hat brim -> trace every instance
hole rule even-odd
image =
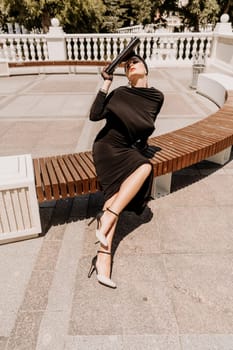
[[[124,63],[123,61],[124,65],[126,71],[126,64],[128,61],[130,59],[134,57],[137,57],[144,65],[146,69],[146,74],[148,74],[148,68],[147,64],[144,59],[144,58],[139,55],[134,52],[136,51],[131,51],[126,57],[125,59],[124,57]]]

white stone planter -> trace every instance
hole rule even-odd
[[[41,228],[38,203],[36,195],[32,160],[31,155],[19,155],[3,157],[0,157],[0,243],[4,243],[15,240],[19,240],[36,236],[41,232]]]

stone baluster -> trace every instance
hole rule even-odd
[[[124,49],[125,45],[124,44],[124,38],[121,37],[119,38],[120,42],[119,46],[120,52]]]
[[[105,60],[105,47],[104,42],[105,44],[105,38],[100,37],[98,40],[99,40],[99,46],[100,60]]]
[[[98,60],[98,51],[97,42],[97,38],[95,37],[92,38],[93,42],[93,60],[96,60],[94,61]]]
[[[78,38],[74,37],[76,38],[73,38],[73,51],[74,59],[77,60],[78,60],[79,55],[78,50]]]
[[[28,39],[26,38],[24,38],[22,39],[23,45],[24,61],[29,61],[29,56],[28,43]]]
[[[210,57],[211,47],[212,42],[212,38],[213,37],[209,36],[207,37],[206,52],[205,50],[206,55],[206,58]]]
[[[42,38],[42,41],[43,45],[42,43],[43,50],[43,54],[44,60],[49,60],[48,51],[47,42],[45,38]]]
[[[5,39],[3,39],[3,49],[4,57],[8,62],[9,58],[8,51],[7,40]]]
[[[138,54],[143,57],[144,57],[144,47],[145,37],[140,37],[140,44],[137,46],[136,51],[138,50]]]
[[[80,43],[80,60],[85,60],[85,51],[84,38],[82,37],[79,39]]]
[[[207,37],[201,37],[200,40],[199,51],[199,55],[200,57],[204,57],[205,53],[204,55],[204,42],[206,38]]]
[[[191,37],[187,37],[186,41],[186,45],[184,55],[185,55],[184,60],[184,61],[188,62],[190,61],[190,57],[191,43],[192,38]]]
[[[197,37],[193,37],[193,41],[192,54],[192,58],[194,58],[196,54],[197,50],[197,44],[198,38]]]
[[[41,42],[40,38],[35,38],[35,44],[36,48],[37,58],[39,61],[42,61],[42,53],[41,46]]]
[[[111,61],[111,39],[112,38],[108,37],[106,39],[106,55],[107,55],[106,59],[107,61]]]
[[[10,45],[10,60],[14,62],[16,61],[16,55],[15,48],[14,39],[12,38],[9,39]]]
[[[146,39],[146,53],[145,51],[146,55],[146,59],[150,59],[151,53],[151,39],[152,38],[148,37]]]
[[[170,41],[170,60],[174,62],[176,60],[177,50],[177,37],[172,38],[171,36]]]
[[[71,42],[72,40],[69,36],[66,40],[67,52],[67,56],[68,60],[72,60],[72,49]]]
[[[16,44],[17,56],[17,61],[18,61],[22,62],[23,60],[22,51],[21,40],[19,36],[16,40]]]
[[[113,37],[112,42],[113,50],[112,48],[113,58],[115,58],[116,57],[118,53],[117,51],[118,43],[117,45],[118,38],[117,37]]]
[[[35,53],[34,40],[35,39],[31,38],[29,40],[29,49],[32,62],[33,61],[35,61],[35,57],[36,57]]]
[[[86,47],[87,61],[91,61],[92,60],[91,49],[91,39],[92,38],[88,37],[86,39]]]

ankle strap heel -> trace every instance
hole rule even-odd
[[[100,253],[111,255],[113,254],[110,252],[98,250],[97,253],[97,254]]]
[[[106,208],[106,210],[118,217],[120,215],[118,214],[109,208]]]

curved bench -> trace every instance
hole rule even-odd
[[[146,154],[151,158],[155,178],[152,196],[155,197],[169,193],[170,189],[172,173],[179,170],[204,160],[209,160],[221,164],[225,163],[229,160],[232,144],[233,146],[233,89],[227,92],[223,87],[224,96],[227,95],[223,106],[215,113],[200,121],[177,130],[158,136],[149,139],[149,147]],[[33,159],[35,178],[35,182],[37,197],[39,202],[55,200],[95,192],[100,189],[93,161],[91,151],[78,153],[44,158]]]
[[[0,243],[18,240],[37,236],[41,231],[40,217],[38,203],[66,198],[70,198],[75,196],[99,191],[100,187],[93,162],[91,151],[51,157],[31,159],[31,155],[24,155],[9,157],[2,159],[0,176],[1,180],[0,193]],[[154,178],[154,183],[152,195],[154,197],[166,194],[170,191],[172,173],[206,159],[222,164],[228,161],[233,143],[233,88],[226,93],[226,88],[219,85],[219,81],[215,84],[213,76],[205,76],[200,79],[199,91],[207,96],[212,94],[208,84],[212,84],[218,98],[226,98],[224,103],[218,111],[204,119],[186,127],[158,136],[150,138],[147,154],[153,164]]]

